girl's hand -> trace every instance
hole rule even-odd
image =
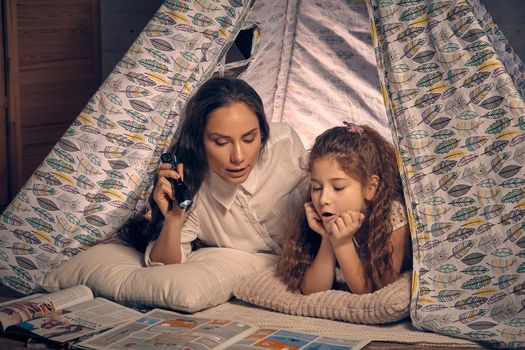
[[[311,229],[322,236],[324,238],[330,237],[328,233],[325,229],[322,222],[321,218],[318,214],[312,202],[308,202],[304,204],[305,212],[308,224]]]
[[[330,239],[334,248],[349,241],[351,242],[352,238],[359,229],[364,221],[365,215],[358,211],[351,210],[344,212],[332,223]]]
[[[157,204],[165,219],[166,220],[179,219],[183,219],[185,210],[179,207],[173,194],[173,187],[168,179],[171,178],[177,180],[183,178],[178,174],[183,174],[183,164],[179,163],[176,170],[171,168],[171,164],[167,163],[161,163],[158,172],[158,180],[153,192],[153,198]],[[168,210],[170,201],[174,201],[172,210]]]

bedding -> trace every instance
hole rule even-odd
[[[407,272],[396,281],[373,293],[358,295],[342,290],[331,290],[305,295],[287,290],[286,286],[279,278],[274,275],[274,267],[270,267],[243,280],[238,286],[234,288],[233,295],[237,298],[246,302],[280,312],[293,315],[332,319],[356,323],[373,324],[379,324],[393,322],[405,318],[409,315],[410,305],[411,273]]]
[[[97,295],[121,302],[130,302],[142,305],[162,307],[187,312],[194,312],[223,303],[231,298],[233,289],[246,276],[262,270],[275,262],[275,256],[271,254],[254,254],[230,248],[201,248],[190,255],[184,264],[179,264],[150,267],[144,267],[143,254],[126,245],[113,243],[111,244],[99,244],[72,258],[41,279],[40,286],[49,292],[81,284],[87,285]]]
[[[49,292],[85,283],[95,294],[117,301],[162,307],[187,312],[196,312],[225,302],[233,296],[253,304],[289,314],[372,324],[393,322],[408,316],[409,308],[411,275],[407,272],[397,281],[374,293],[362,295],[355,295],[343,290],[333,290],[305,296],[287,291],[283,283],[274,276],[273,272],[276,256],[271,254],[252,254],[240,250],[225,248],[202,248],[192,253],[184,264],[144,267],[143,254],[131,247],[117,243],[97,245],[72,258],[44,277],[40,282],[40,286]]]

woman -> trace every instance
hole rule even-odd
[[[305,150],[297,134],[287,124],[277,123],[269,126],[264,111],[262,101],[254,89],[242,80],[221,77],[209,79],[187,103],[185,113],[173,151],[179,161],[178,169],[171,169],[170,164],[161,164],[158,171],[158,177],[149,202],[152,209],[144,217],[130,221],[124,231],[125,236],[140,250],[144,249],[144,236],[149,243],[145,251],[145,259],[148,266],[183,262],[191,252],[191,243],[197,239],[207,246],[235,248],[250,252],[264,252],[279,253],[281,241],[291,214],[302,202],[307,189],[306,177],[299,164]],[[180,174],[194,196],[194,206],[188,210],[182,209],[175,205],[169,210],[169,202],[174,200],[169,179],[181,179]]]

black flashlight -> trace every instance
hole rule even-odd
[[[193,203],[189,189],[187,187],[181,179],[176,180],[172,178],[166,178],[170,181],[174,195],[180,208],[189,208]],[[171,164],[173,170],[177,170],[177,161],[175,157],[170,153],[165,153],[161,155],[161,159],[162,163],[167,163]],[[171,202],[168,209],[171,210],[172,208]]]

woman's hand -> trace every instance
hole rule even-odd
[[[159,168],[157,173],[158,177],[156,185],[153,191],[153,197],[164,217],[164,221],[161,231],[150,252],[150,259],[154,262],[161,262],[165,264],[171,264],[180,263],[182,259],[181,244],[181,231],[185,219],[184,216],[185,209],[180,208],[177,203],[173,193],[173,189],[169,179],[181,179],[180,174],[184,173],[182,164],[177,164],[177,170],[171,168],[171,164],[167,163],[162,163]],[[172,209],[169,211],[169,203],[173,201]]]
[[[312,202],[308,202],[304,204],[305,212],[308,224],[311,229],[320,235],[324,238],[328,238],[329,236],[328,232],[324,229],[323,223]]]
[[[349,210],[344,212],[332,223],[330,239],[334,248],[351,241],[352,237],[354,236],[361,226],[364,220],[365,215],[359,211]]]
[[[185,209],[180,208],[176,202],[176,199],[173,193],[173,189],[171,184],[169,178],[177,180],[182,179],[182,176],[178,174],[183,174],[183,164],[179,163],[176,170],[171,168],[171,164],[167,163],[161,163],[157,173],[158,177],[157,183],[153,191],[153,198],[157,204],[165,219],[165,220],[170,221],[174,219],[183,219],[184,215]],[[168,210],[170,201],[174,202],[171,210]]]

